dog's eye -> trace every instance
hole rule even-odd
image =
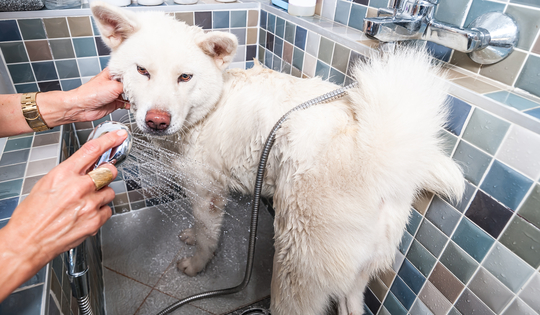
[[[137,71],[141,74],[148,77],[149,78],[150,78],[150,74],[149,73],[145,68],[138,66],[137,67]]]
[[[191,74],[181,74],[178,79],[178,82],[186,82],[190,80],[194,76]]]

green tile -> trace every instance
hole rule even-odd
[[[452,240],[457,244],[476,260],[479,262],[481,262],[495,241],[492,237],[477,226],[467,218],[463,218],[453,235]]]
[[[500,145],[510,125],[509,123],[498,118],[480,109],[476,108],[473,113],[463,135],[464,139],[493,155]]]
[[[35,78],[33,74],[32,69],[29,63],[24,63],[22,64],[18,64],[8,65],[8,67],[9,71],[14,84],[18,83],[31,82],[35,81]]]
[[[8,181],[4,182],[0,182],[0,199],[3,199],[16,196],[19,196],[21,191],[23,180],[24,179],[18,179],[16,180]]]
[[[501,237],[500,242],[506,246],[528,263],[534,268],[538,268],[540,265],[540,230],[533,225],[527,222],[518,216],[515,216]]]
[[[70,39],[60,39],[58,40],[51,40],[50,39],[49,44],[51,48],[54,59],[61,59],[74,58],[75,56],[72,43]]]
[[[324,37],[321,37],[320,43],[319,47],[318,58],[328,64],[330,64],[331,63],[334,46],[334,42]]]
[[[540,228],[540,186],[538,183],[533,189],[531,193],[519,210],[518,213],[520,215],[533,224],[538,228]]]
[[[332,61],[332,66],[343,73],[346,73],[350,53],[350,49],[338,44],[336,44],[334,50]]]
[[[45,39],[46,37],[45,30],[43,25],[43,21],[40,19],[19,19],[18,22],[22,35],[25,40],[38,39]]]
[[[515,86],[520,88],[533,94],[540,97],[540,87],[538,73],[540,73],[540,57],[531,54],[526,61],[524,67],[519,76]]]
[[[293,60],[292,62],[294,67],[295,67],[301,71],[302,71],[303,67],[304,51],[295,47],[294,46]]]
[[[12,63],[27,62],[28,60],[25,47],[23,42],[9,42],[7,43],[0,43],[0,48],[4,57],[6,64]]]
[[[7,141],[4,150],[4,152],[12,151],[17,150],[30,148],[32,144],[33,138],[34,137],[25,137],[23,138],[11,139]]]
[[[406,257],[407,257],[412,264],[425,276],[427,277],[436,263],[436,258],[415,239],[412,244]]]
[[[454,242],[449,242],[445,250],[441,256],[440,262],[448,268],[462,283],[466,284],[470,279],[473,275],[478,267],[478,263],[464,251],[458,246]]]
[[[58,73],[60,79],[71,78],[79,77],[80,75],[78,69],[76,60],[61,60],[55,62]]]
[[[284,39],[289,42],[289,43],[294,44],[295,29],[295,25],[294,24],[287,21],[286,22]]]
[[[93,38],[92,37],[89,37],[85,38],[73,38],[73,43],[75,50],[76,56],[79,57],[84,57],[97,56],[97,53],[95,43]]]

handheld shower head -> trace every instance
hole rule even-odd
[[[120,130],[122,129],[127,131],[128,135],[126,139],[118,146],[112,148],[107,151],[99,158],[94,167],[94,169],[105,163],[109,163],[115,165],[122,163],[126,159],[130,152],[132,144],[133,138],[131,133],[128,127],[122,123],[111,121],[107,121],[98,125],[90,134],[88,138],[88,141],[95,139],[106,133]]]

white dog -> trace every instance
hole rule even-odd
[[[332,299],[339,301],[339,314],[363,314],[363,291],[370,277],[391,265],[410,213],[411,202],[423,188],[453,198],[459,198],[464,188],[464,180],[460,169],[443,151],[439,132],[447,117],[445,86],[425,53],[412,50],[402,50],[395,53],[372,57],[368,63],[357,65],[353,76],[360,84],[345,97],[292,114],[279,131],[268,161],[263,190],[264,195],[273,197],[275,209],[275,252],[271,293],[271,312],[275,315],[323,315]],[[197,244],[196,255],[178,261],[178,269],[192,277],[201,271],[212,257],[219,239],[226,194],[232,189],[248,194],[253,191],[256,170],[263,144],[272,127],[283,114],[295,106],[338,87],[318,78],[300,79],[257,66],[249,70],[226,70],[236,52],[237,41],[234,35],[222,32],[206,32],[158,12],[136,13],[99,3],[93,3],[92,9],[104,41],[112,50],[109,66],[112,74],[122,80],[139,128],[146,133],[165,137],[162,145],[210,167],[193,170],[192,175],[207,188],[196,192],[201,196],[192,206],[196,220],[194,228],[182,232],[181,237],[188,244]]]

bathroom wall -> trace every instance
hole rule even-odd
[[[447,153],[464,166],[467,190],[464,201],[456,204],[428,194],[416,202],[401,244],[396,251],[396,261],[392,269],[373,280],[365,294],[367,314],[540,314],[540,303],[537,297],[540,290],[540,102],[533,96],[538,94],[539,78],[530,75],[540,73],[537,38],[538,27],[529,26],[521,31],[532,39],[529,48],[518,48],[515,56],[525,56],[522,61],[503,64],[493,70],[492,78],[482,74],[488,69],[476,66],[441,47],[431,46],[433,55],[456,66],[449,69],[451,92],[449,97],[452,107],[451,122],[440,134],[448,140]],[[365,37],[358,29],[365,14],[374,15],[374,8],[386,6],[386,0],[370,0],[351,2],[325,0],[317,6],[323,17],[301,18],[289,16],[284,11],[263,3],[249,8],[174,12],[176,18],[211,28],[229,29],[245,40],[245,49],[241,49],[232,66],[249,68],[254,55],[267,67],[301,77],[320,76],[340,85],[352,82],[349,73],[350,64],[380,44]],[[16,91],[70,89],[84,82],[105,65],[109,54],[101,45],[98,33],[86,13],[68,17],[0,19],[0,48]],[[161,202],[141,195],[136,170],[129,170],[110,185],[118,193],[112,205],[115,213],[135,210]],[[538,10],[530,1],[512,2],[463,1],[463,6],[452,6],[442,0],[436,18],[458,24],[448,19],[460,13],[462,25],[469,14],[477,14],[488,8],[523,8],[534,17]],[[0,223],[5,222],[16,205],[27,192],[19,186],[12,188],[13,181],[25,185],[29,167],[24,166],[25,172],[7,180],[0,169],[0,186],[11,192],[0,196]],[[28,160],[23,157],[15,158],[13,154],[25,154],[23,148],[15,147],[0,154],[0,167]],[[98,122],[76,124],[77,133],[83,141]],[[0,139],[0,147],[11,148],[18,138]],[[32,292],[28,289],[12,295],[13,301],[27,301],[18,297]],[[126,111],[117,111],[109,118],[121,121]],[[47,291],[51,285],[38,277],[37,283],[43,283]],[[514,77],[512,84],[504,83],[510,76]],[[520,85],[520,79],[531,84]],[[59,307],[64,308],[65,303],[58,301]],[[257,19],[259,5],[263,8]]]
[[[540,19],[540,2],[532,0],[503,0],[499,1],[477,0],[439,0],[435,15],[435,19],[448,23],[454,24],[461,27],[466,27],[475,19],[481,15],[490,12],[504,12],[513,18],[517,23],[520,32],[518,44],[515,51],[508,58],[497,64],[482,66],[471,61],[466,54],[435,44],[429,44],[436,57],[487,79],[493,80],[526,92],[536,96],[540,96],[539,71],[540,73],[540,40],[538,40]],[[377,16],[377,9],[388,5],[388,0],[318,0],[317,13],[321,16],[356,29],[362,30],[364,17],[372,17]]]

